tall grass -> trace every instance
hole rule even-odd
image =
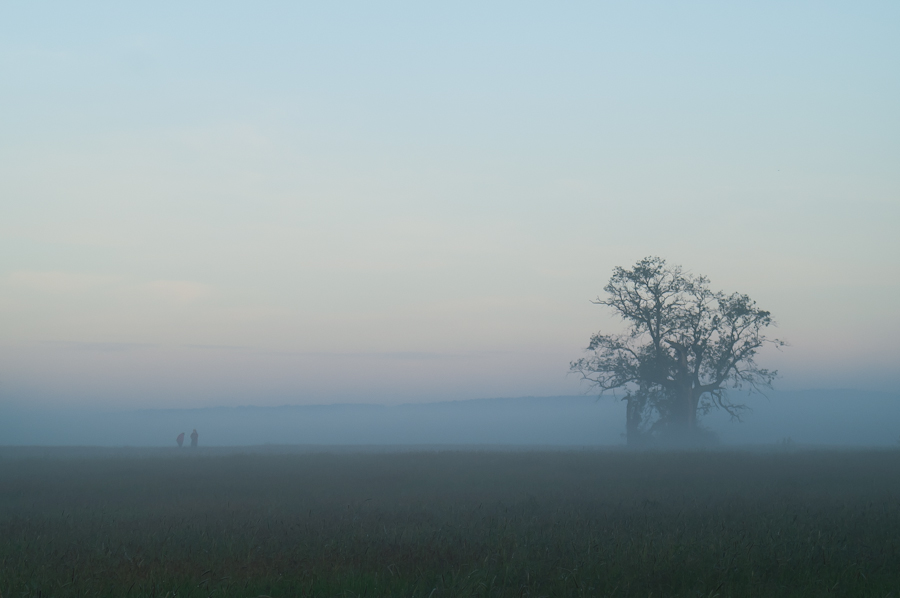
[[[670,453],[583,452],[430,452],[219,455],[215,451],[101,456],[95,454],[64,459],[0,453],[0,593],[4,596],[450,596],[900,596],[900,452]]]

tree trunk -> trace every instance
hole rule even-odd
[[[689,403],[688,407],[689,411],[689,431],[694,432],[697,428],[697,414],[700,395],[692,388],[689,397]]]
[[[640,428],[644,406],[646,398],[639,395],[630,395],[626,397],[626,444],[629,446],[635,446],[641,443],[642,435]]]
[[[696,408],[692,390],[684,394],[686,403],[685,407],[686,413],[686,429],[689,434],[694,431],[696,427]]]
[[[687,350],[679,345],[674,345],[677,353],[677,372],[675,378],[675,419],[674,423],[681,433],[688,434],[692,433],[696,424],[696,411],[694,398],[693,383],[687,359]]]

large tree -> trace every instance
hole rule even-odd
[[[732,401],[728,389],[753,391],[771,387],[777,372],[759,366],[755,361],[758,351],[767,344],[782,346],[783,341],[768,338],[763,331],[774,323],[769,312],[759,308],[746,294],[713,292],[706,277],[692,275],[658,257],[647,257],[628,269],[617,267],[605,288],[607,298],[598,298],[594,303],[608,307],[625,323],[625,332],[618,334],[594,333],[587,348],[588,356],[571,363],[571,370],[578,373],[602,393],[621,391],[626,402],[626,430],[629,443],[639,442],[649,436],[674,435],[690,438],[698,435],[698,417],[715,408],[722,408],[738,420],[747,406]]]

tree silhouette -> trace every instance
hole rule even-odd
[[[626,323],[626,332],[619,334],[593,334],[586,351],[590,354],[570,364],[571,371],[578,373],[602,393],[623,390],[626,403],[626,431],[629,445],[655,436],[699,438],[698,417],[720,407],[738,420],[747,406],[729,400],[728,389],[758,390],[770,387],[778,372],[760,367],[754,362],[758,351],[766,344],[784,346],[783,341],[766,337],[764,330],[774,324],[769,312],[761,309],[746,294],[711,291],[707,277],[686,274],[679,266],[670,266],[660,257],[646,257],[629,269],[617,267],[605,288],[606,299],[598,298],[594,303],[611,308]]]

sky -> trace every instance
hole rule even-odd
[[[851,388],[892,391],[900,387],[900,234],[900,5],[894,2],[468,3],[18,3],[0,7],[0,403],[135,408],[368,402],[389,404],[475,398],[574,394],[589,390],[567,371],[596,330],[619,331],[622,325],[590,300],[599,296],[613,269],[653,254],[711,279],[713,288],[747,293],[774,316],[789,347],[762,355],[761,362],[780,371],[780,389]]]

